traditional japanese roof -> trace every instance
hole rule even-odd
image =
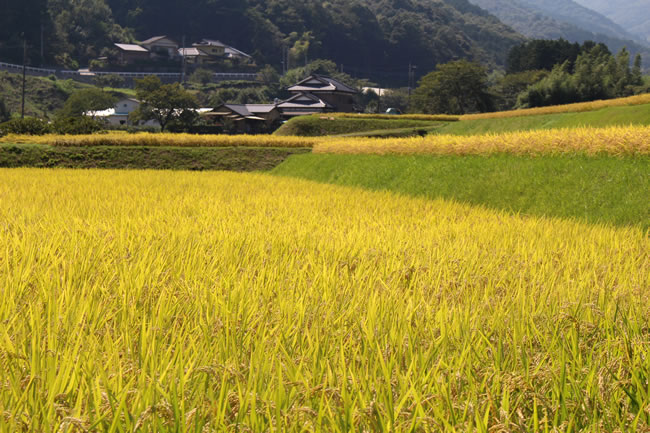
[[[225,53],[228,57],[242,57],[251,58],[251,56],[235,48],[228,46],[227,45],[224,51]]]
[[[354,94],[358,93],[358,91],[337,80],[330,77],[322,76],[317,74],[313,74],[288,89],[289,92],[338,92]]]
[[[226,48],[230,48],[229,46],[221,42],[221,41],[209,39],[203,39],[198,43],[194,43],[193,46],[214,46]]]
[[[255,115],[260,114],[266,114],[277,108],[274,104],[224,104],[205,114],[212,115],[227,116],[231,113],[233,113],[232,118],[244,118],[252,120],[265,120],[265,119]]]
[[[151,45],[157,42],[159,42],[165,39],[166,39],[171,43],[175,45],[179,45],[176,42],[163,35],[164,36],[155,36],[148,39],[142,42],[141,41],[141,45]]]
[[[301,92],[278,104],[277,107],[280,109],[294,109],[298,108],[321,109],[333,109],[333,106],[314,95],[309,93]]]
[[[191,57],[202,56],[206,56],[208,55],[196,48],[179,48],[178,51],[179,55],[184,56]]]
[[[148,53],[149,51],[145,48],[141,46],[134,44],[127,44],[115,43],[114,45],[118,48],[123,51],[130,52],[139,52]]]

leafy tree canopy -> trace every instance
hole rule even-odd
[[[136,97],[140,102],[140,106],[130,116],[135,122],[142,121],[154,120],[159,123],[162,131],[173,122],[179,122],[191,124],[195,121],[197,116],[194,109],[197,108],[197,102],[194,96],[182,87],[179,83],[167,84],[163,84],[159,78],[155,76],[150,76],[136,81]]]
[[[451,114],[463,114],[476,112],[489,111],[494,106],[491,96],[488,92],[488,77],[486,69],[479,64],[461,60],[440,65],[432,72],[423,77],[413,95],[411,111],[434,114],[440,113]]]
[[[89,112],[105,110],[114,106],[117,98],[109,93],[96,88],[90,88],[77,91],[71,94],[65,103],[59,114],[62,117],[79,117]]]

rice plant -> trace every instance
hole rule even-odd
[[[264,431],[389,432],[560,432],[648,431],[650,427],[650,302],[650,240],[641,229],[589,225],[558,219],[524,217],[438,200],[424,200],[258,174],[4,169],[0,173],[0,431],[67,432],[260,432]]]

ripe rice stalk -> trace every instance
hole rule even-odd
[[[650,426],[648,379],[650,375],[649,341],[650,238],[639,228],[616,228],[557,219],[527,217],[441,200],[428,200],[256,174],[136,171],[0,169],[0,354],[0,431],[104,431],[108,432],[199,431],[398,431],[642,431]]]
[[[358,154],[387,154],[486,155],[500,153],[527,155],[580,153],[591,155],[601,154],[617,156],[628,155],[650,155],[650,126],[630,126],[625,127],[558,129],[514,132],[468,136],[446,135],[430,135],[423,137],[395,138],[386,140],[369,138],[357,139],[332,139],[320,141],[313,149],[313,153]]]
[[[621,98],[594,101],[561,105],[504,111],[499,112],[470,114],[460,116],[460,120],[493,119],[552,114],[569,113],[593,111],[611,107],[628,106],[650,104],[650,93]]]

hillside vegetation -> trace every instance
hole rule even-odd
[[[22,57],[22,42],[18,35],[25,32],[30,48],[31,62],[73,66],[83,65],[100,56],[116,56],[111,43],[146,39],[155,35],[166,35],[180,42],[184,35],[188,44],[204,38],[220,39],[254,56],[258,64],[274,64],[279,70],[283,47],[289,48],[289,67],[302,66],[308,59],[327,58],[344,65],[350,73],[386,83],[405,83],[409,61],[415,63],[423,73],[437,65],[456,58],[469,58],[492,64],[504,64],[508,48],[522,41],[523,37],[483,10],[463,0],[411,0],[405,3],[386,0],[367,0],[361,1],[333,0],[326,2],[318,0],[195,0],[180,2],[168,0],[86,0],[80,3],[69,0],[27,0],[22,2],[10,1],[0,17],[0,60],[19,62]],[[40,37],[42,28],[49,37],[45,39],[44,59],[40,59]],[[33,14],[34,10],[42,11],[43,15]]]
[[[309,151],[309,149],[275,148],[259,148],[249,147],[245,148],[167,147],[99,146],[79,147],[64,147],[34,144],[20,144],[2,143],[0,147],[0,167],[78,168],[143,169],[187,170],[197,171],[208,170],[249,171],[269,170],[275,167],[290,155]]]
[[[571,42],[576,42],[580,43],[591,40],[605,43],[613,52],[617,52],[625,46],[633,55],[642,53],[646,66],[650,60],[650,48],[645,44],[634,42],[635,37],[620,26],[605,17],[585,8],[570,0],[558,0],[550,2],[543,0],[470,0],[475,4],[494,14],[503,22],[519,32],[531,38],[544,39],[554,39],[563,38]],[[620,9],[626,9],[618,4],[611,3]]]
[[[427,127],[433,126],[441,123],[423,120],[415,120],[401,119],[400,116],[393,116],[393,119],[378,119],[370,117],[364,118],[351,118],[335,116],[330,117],[326,115],[322,116],[314,115],[316,116],[304,116],[293,118],[277,130],[273,135],[286,136],[321,136],[347,134],[362,132],[408,128]]]
[[[57,110],[61,109],[70,95],[79,90],[94,88],[94,86],[77,82],[72,80],[60,80],[55,78],[27,76],[25,90],[25,115],[47,119],[52,119]],[[22,75],[0,71],[0,99],[3,99],[10,112],[15,116],[20,116],[22,91]],[[107,89],[117,97],[131,96],[133,91],[129,89]]]
[[[74,91],[86,87],[71,80],[51,80],[47,78],[26,76],[26,85],[25,114],[28,116],[43,117],[47,118],[52,116],[55,111],[62,108],[66,100]],[[14,74],[3,71],[0,71],[0,99],[3,99],[8,109],[16,115],[20,115],[21,105],[22,76],[18,74]]]

